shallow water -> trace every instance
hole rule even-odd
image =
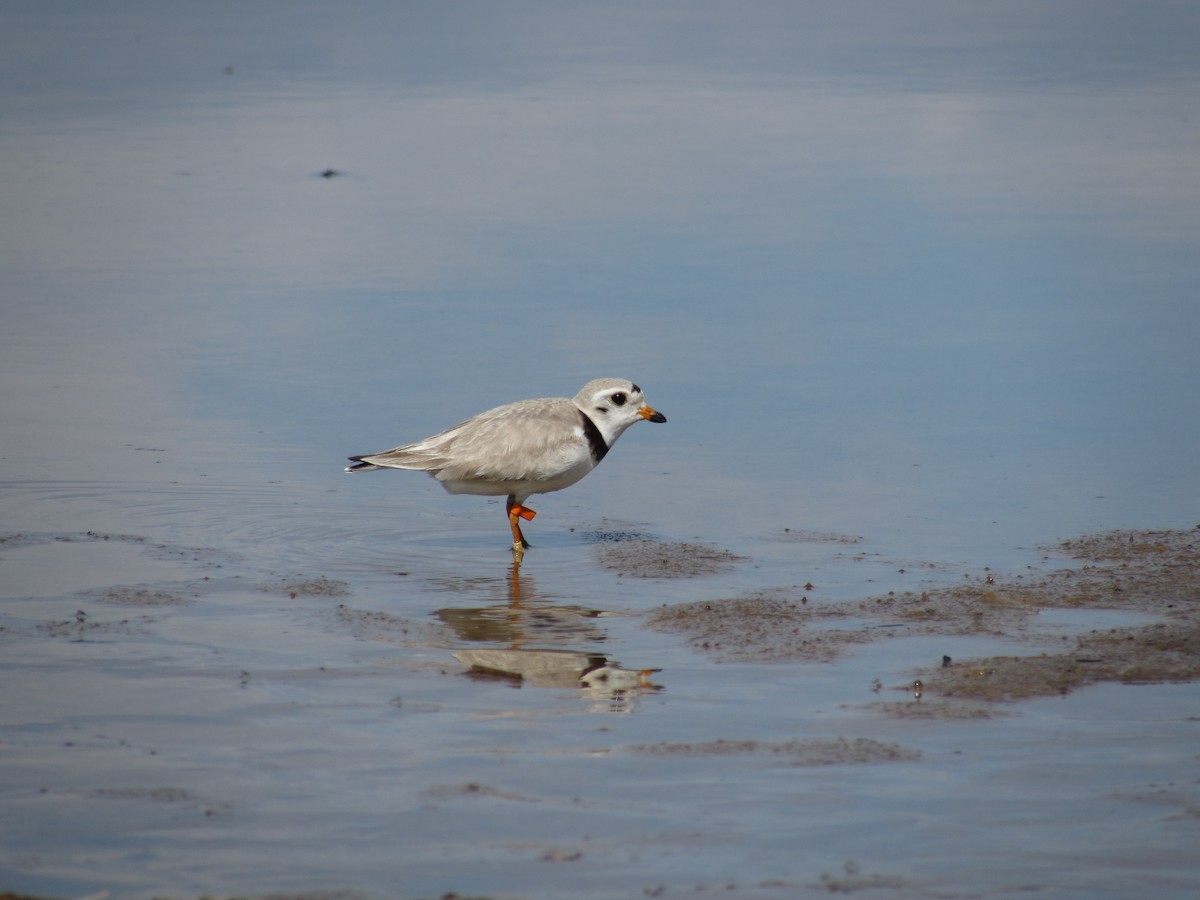
[[[346,890],[373,896],[669,896],[697,890],[766,898],[869,888],[878,896],[1187,896],[1197,880],[1196,685],[1097,685],[1060,698],[978,708],[959,719],[912,692],[913,671],[941,659],[1041,652],[1026,636],[893,636],[824,663],[727,662],[643,622],[659,606],[774,591],[818,605],[1073,564],[1042,548],[1059,538],[1116,528],[1190,528],[1200,520],[1200,407],[1195,389],[1200,185],[1194,177],[1200,14],[1176,4],[812,5],[390,5],[181,8],[125,3],[8,3],[0,36],[0,317],[0,888],[54,896],[182,897]],[[605,374],[635,378],[669,423],[631,429],[598,471],[567,492],[533,498],[532,550],[513,574],[501,502],[450,495],[415,473],[342,474],[343,458],[421,437],[499,402],[573,392]],[[1137,623],[1127,611],[1043,611],[1042,637]],[[620,554],[646,539],[677,547],[674,572]],[[738,556],[686,578],[679,544]],[[466,665],[482,658],[526,672],[526,680]],[[602,662],[612,682],[572,684]]]

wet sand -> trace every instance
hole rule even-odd
[[[1026,653],[980,659],[944,659],[940,668],[915,671],[914,683],[926,697],[997,701],[1063,694],[1086,685],[1109,681],[1127,684],[1194,681],[1200,678],[1200,528],[1190,531],[1117,531],[1064,541],[1052,550],[1082,561],[1083,565],[1036,576],[986,573],[958,586],[887,594],[847,603],[818,604],[794,590],[767,591],[734,598],[698,601],[665,607],[648,616],[650,626],[687,636],[692,645],[719,658],[752,661],[833,661],[851,648],[903,635],[1019,637]],[[1089,628],[1084,634],[1067,636],[1040,626],[1051,610],[1115,610],[1152,620],[1138,627]]]
[[[1089,692],[1106,683],[1143,691],[1199,679],[1200,531],[1109,532],[1048,547],[1024,573],[983,572],[957,583],[836,601],[812,583],[631,611],[547,601],[533,576],[513,570],[505,582],[448,580],[438,588],[453,601],[425,618],[401,614],[369,602],[372,589],[343,576],[259,573],[225,553],[178,547],[129,534],[71,533],[0,535],[0,559],[119,555],[153,573],[165,562],[177,576],[167,581],[100,585],[10,604],[0,628],[8,682],[27,695],[7,717],[25,723],[5,741],[10,770],[30,772],[9,808],[32,835],[13,863],[26,880],[75,886],[46,896],[200,897],[214,893],[168,886],[186,872],[189,851],[170,834],[225,836],[205,857],[223,896],[297,899],[388,896],[375,865],[313,867],[274,843],[278,825],[252,811],[270,804],[287,816],[352,828],[383,813],[351,797],[324,814],[325,789],[289,800],[275,796],[272,756],[290,770],[300,740],[310,780],[349,764],[355,782],[399,750],[419,766],[384,793],[435,831],[404,852],[414,866],[424,853],[506,857],[503,876],[441,864],[430,870],[443,892],[405,888],[398,896],[548,897],[534,885],[552,864],[554,896],[672,895],[700,891],[761,898],[866,890],[883,897],[974,896],[984,883],[1010,884],[994,869],[921,876],[895,856],[874,851],[833,865],[802,861],[802,875],[771,852],[759,875],[711,880],[694,868],[705,846],[721,856],[780,816],[791,822],[786,795],[871,790],[853,774],[872,772],[910,796],[937,771],[960,781],[960,801],[917,828],[972,819],[969,781],[995,779],[988,743],[1016,744],[1035,769],[1048,720],[1031,705],[1046,697],[1083,697],[1072,717],[1116,747],[1128,742],[1128,722],[1106,721],[1105,700]],[[1159,883],[1162,897],[1178,895],[1191,859],[1177,850],[1200,825],[1200,794],[1192,783],[1129,778],[1129,757],[1120,754],[1110,764],[1090,763],[1102,803],[1162,813],[1145,831],[1161,849],[1156,862],[1123,864],[1123,877]],[[751,559],[701,544],[598,532],[590,543],[599,569],[664,585],[682,578],[703,594],[716,569],[754,565]],[[233,847],[249,838],[259,858],[282,853],[309,887],[289,890],[276,870],[264,891]],[[965,646],[1000,640],[1006,654],[944,657],[939,665],[905,667],[902,646]],[[1028,871],[1019,883],[1057,897],[1096,882]],[[769,723],[787,691],[796,689],[808,734]],[[105,834],[122,834],[121,875],[104,863],[84,872]],[[729,821],[688,786],[715,778],[728,783],[716,802],[746,809]],[[633,882],[597,871],[634,847],[650,863],[632,866]],[[862,835],[906,810],[875,799],[876,812],[847,826]],[[542,827],[574,808],[593,824],[552,837]],[[621,727],[572,727],[583,709],[623,714]],[[619,823],[658,808],[672,823],[646,833]],[[273,749],[258,772],[228,763],[256,744]],[[711,719],[701,711],[654,725],[671,704],[704,708],[707,696],[720,712]],[[40,849],[66,816],[75,823],[60,854]],[[1037,778],[1010,772],[1002,781],[1018,796],[1035,789]],[[736,699],[752,684],[776,684],[767,704]],[[135,864],[139,832],[155,833],[147,869]],[[1198,718],[1180,709],[1171,728],[1195,729]],[[627,668],[603,648],[611,644],[636,657]],[[312,890],[329,871],[343,887]],[[335,722],[352,742],[321,736]],[[295,848],[311,847],[312,827],[303,827]],[[500,586],[505,600],[471,604]],[[502,827],[487,808],[524,823]],[[643,785],[629,796],[612,777]],[[447,815],[458,836],[437,834]],[[793,782],[796,772],[815,773],[804,787]],[[684,822],[705,821],[690,838]]]

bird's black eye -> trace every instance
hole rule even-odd
[[[611,399],[614,405],[618,406],[622,406],[626,403],[627,397],[625,393],[621,392],[618,392],[612,395]]]

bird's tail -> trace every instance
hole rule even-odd
[[[449,461],[444,454],[429,449],[420,444],[403,446],[379,453],[361,455],[349,457],[350,461],[357,464],[346,468],[348,472],[372,471],[379,469],[401,469],[434,472],[446,467]]]
[[[349,460],[357,464],[345,468],[345,472],[351,473],[372,471],[381,469],[386,467],[376,465],[363,461],[363,457],[350,457]]]

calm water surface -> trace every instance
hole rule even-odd
[[[1113,528],[1190,527],[1200,521],[1198,105],[1200,10],[1178,3],[648,4],[206,4],[9,2],[0,15],[0,378],[0,673],[0,891],[138,897],[347,889],[373,896],[662,896],[735,885],[735,896],[789,897],[840,883],[913,898],[1036,890],[1040,896],[1185,896],[1195,883],[1196,810],[1153,803],[1154,785],[1194,784],[1196,687],[1101,687],[981,722],[886,721],[867,706],[933,658],[1019,651],[989,639],[883,641],[836,665],[718,664],[640,623],[658,605],[815,583],[813,600],[831,602],[997,570],[1058,565],[1038,549],[1058,538]],[[342,475],[343,458],[421,437],[493,405],[524,397],[567,395],[605,374],[634,378],[670,423],[632,429],[596,473],[566,493],[541,497],[521,578],[512,578],[501,504],[447,494],[418,474]],[[539,665],[599,656],[658,672],[650,689],[614,691],[470,680],[453,653],[468,649],[547,650]],[[921,754],[887,764],[798,766],[762,754],[661,758],[628,749],[667,741],[877,739]],[[746,560],[709,578],[638,579],[601,566],[604,539],[617,534],[717,545]],[[784,538],[797,531],[860,542]]]

